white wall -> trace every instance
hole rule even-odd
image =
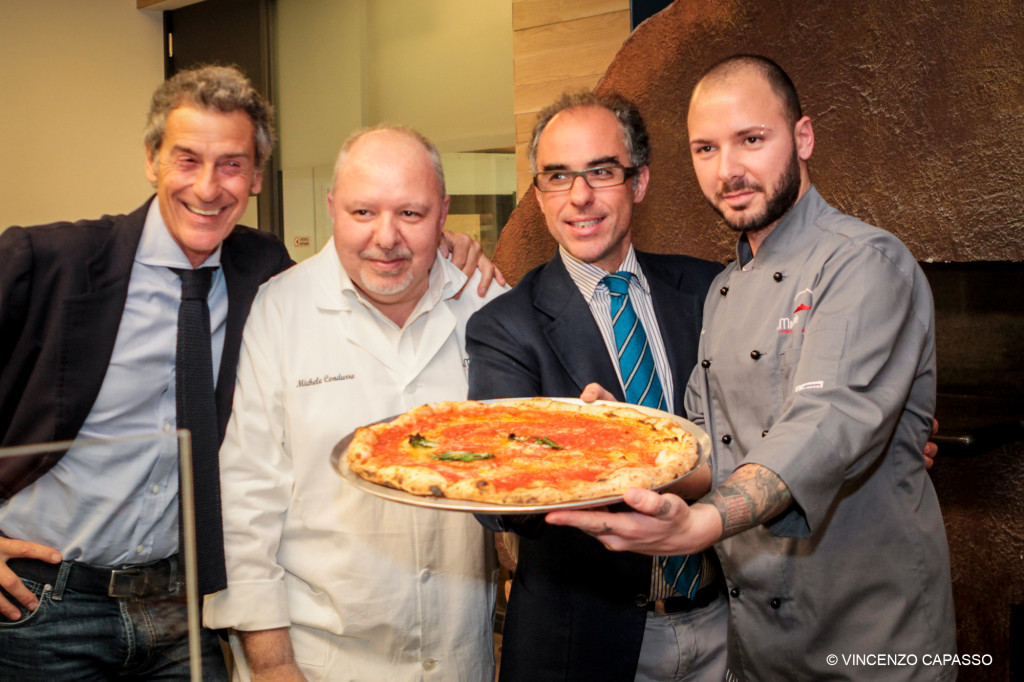
[[[332,164],[340,143],[356,127],[384,122],[414,126],[433,140],[444,153],[514,147],[512,91],[512,2],[504,0],[277,0],[277,93],[283,169]]]
[[[277,98],[284,200],[284,240],[296,261],[314,254],[325,242],[331,231],[324,204],[332,168],[340,144],[355,128],[384,122],[412,126],[431,138],[443,153],[514,147],[514,126],[512,98],[512,9],[510,0],[277,0]]]
[[[383,121],[411,125],[432,139],[443,153],[514,147],[512,23],[512,2],[496,0],[373,0],[367,4],[368,36],[367,61],[368,115],[371,122]]]
[[[281,149],[280,168],[287,169],[331,164],[342,142],[352,130],[364,125],[364,82],[365,0],[277,0],[276,95]]]
[[[497,0],[277,0],[277,86],[282,169],[309,172],[316,166],[331,165],[340,143],[353,128],[382,121],[407,124],[422,130],[446,153],[513,146],[511,2]],[[135,0],[0,0],[0,228],[131,211],[152,192],[144,177],[141,135],[150,96],[162,79],[162,14],[137,10]]]
[[[161,14],[136,10],[136,0],[1,0],[0,5],[0,228],[61,220],[73,220],[133,210],[152,193],[144,174],[142,132],[151,94],[163,78]]]

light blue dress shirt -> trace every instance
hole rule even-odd
[[[169,268],[191,268],[190,263],[168,231],[159,212],[158,201],[152,201],[130,276],[126,302],[109,365],[96,400],[78,435],[78,440],[136,437],[126,441],[75,445],[48,473],[13,497],[0,511],[0,528],[6,536],[46,544],[61,551],[65,559],[103,565],[136,564],[162,559],[178,551],[178,471],[176,425],[175,354],[181,281]],[[225,333],[228,302],[218,249],[201,267],[216,267],[208,300],[210,309],[214,382],[219,368]],[[161,438],[136,438],[163,433]]]

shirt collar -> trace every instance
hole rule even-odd
[[[159,198],[155,198],[151,203],[144,223],[142,235],[136,253],[135,261],[147,265],[174,268],[192,269],[192,265],[183,251],[171,235],[166,226],[159,208]],[[220,267],[221,245],[218,245],[217,249],[208,257],[201,267]]]
[[[745,234],[741,235],[737,243],[736,250],[738,262],[743,269],[753,269],[769,261],[777,254],[787,254],[789,247],[803,230],[821,211],[827,205],[813,185],[808,190],[779,221],[775,228],[767,235],[760,245],[756,256],[752,255],[751,248]]]
[[[559,245],[559,254],[566,269],[588,304],[593,298],[598,287],[601,286],[607,288],[602,283],[603,278],[611,273],[604,269],[577,259]],[[634,246],[630,244],[627,254],[617,272],[630,272],[644,291],[649,294],[648,283],[637,261]]]

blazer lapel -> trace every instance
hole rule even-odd
[[[539,277],[534,305],[552,321],[544,327],[544,333],[555,355],[576,385],[578,395],[588,383],[596,382],[611,392],[620,402],[625,400],[618,377],[600,332],[587,304],[562,263],[557,253]]]
[[[226,322],[224,344],[215,392],[220,437],[223,438],[229,418],[244,325],[254,298],[261,283],[260,273],[252,267],[243,254],[237,252],[234,241],[230,237],[223,242],[221,257],[221,266],[223,270],[228,297],[228,309]]]
[[[637,256],[649,284],[654,308],[673,379],[673,400],[674,412],[685,417],[684,404],[685,390],[697,351],[698,339],[693,330],[699,329],[699,316],[695,324],[694,315],[700,315],[700,302],[695,295],[679,290],[677,281],[660,269],[655,267],[638,252]]]
[[[131,214],[116,217],[106,239],[87,264],[87,280],[84,292],[66,299],[62,312],[60,350],[57,371],[58,392],[55,436],[57,440],[74,438],[92,407],[100,389],[111,357],[125,303],[132,266],[151,200]]]

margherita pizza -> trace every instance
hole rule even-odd
[[[434,403],[415,408],[395,420],[358,429],[346,453],[351,470],[366,480],[414,494],[493,503],[543,505],[618,495],[630,487],[652,488],[678,478],[695,467],[698,460],[697,440],[674,419],[649,415],[627,406],[602,404],[584,405],[534,397],[486,404],[472,401]]]

